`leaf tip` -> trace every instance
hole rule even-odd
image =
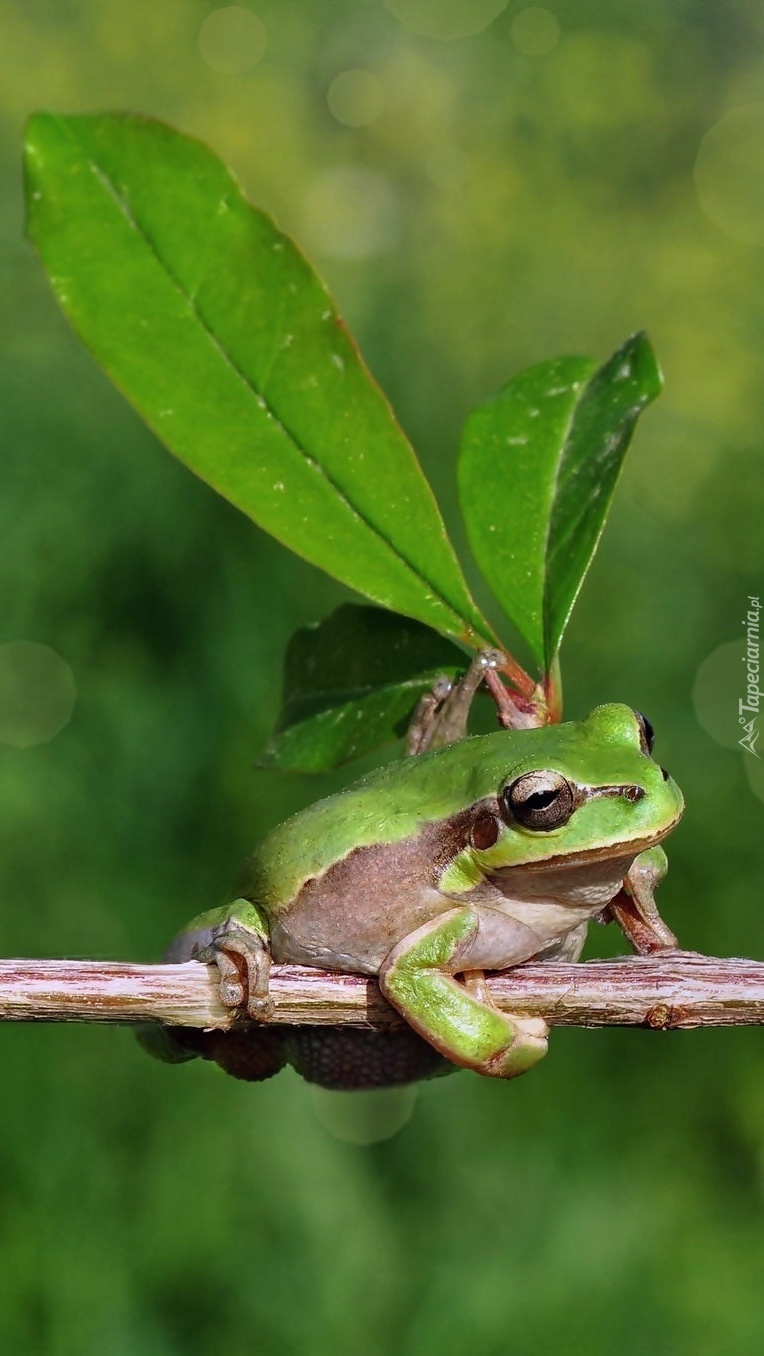
[[[53,114],[45,112],[36,112],[31,114],[27,120],[24,133],[24,178],[26,202],[26,216],[25,227],[27,238],[34,239],[34,217],[36,205],[42,197],[41,180],[44,173],[45,156]]]
[[[628,365],[628,375],[634,379],[643,393],[646,403],[652,402],[661,392],[664,384],[663,374],[652,345],[646,331],[640,330],[630,336],[615,356]]]
[[[46,111],[36,111],[29,116],[26,123],[24,134],[24,149],[27,163],[34,163],[42,157],[47,147],[53,127],[60,119],[59,115]]]

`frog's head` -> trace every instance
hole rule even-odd
[[[683,811],[683,798],[676,784],[652,756],[653,730],[646,718],[623,704],[597,706],[585,720],[529,730],[517,744],[520,755],[507,770],[497,791],[498,814],[489,833],[487,818],[481,830],[479,817],[472,832],[472,851],[484,871],[525,864],[560,866],[635,854],[661,841],[675,827]]]

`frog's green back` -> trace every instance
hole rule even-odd
[[[237,885],[237,891],[273,909],[293,898],[307,878],[316,877],[357,847],[400,841],[417,833],[423,824],[446,818],[474,800],[494,792],[508,764],[512,762],[515,733],[503,731],[492,735],[475,737],[434,752],[387,764],[340,792],[314,803],[276,827],[255,849]]]
[[[633,774],[628,762],[638,753],[638,734],[634,715],[628,707],[612,705],[598,708],[584,721],[521,731],[499,731],[490,735],[476,736],[431,753],[389,763],[342,791],[304,809],[274,829],[255,850],[237,884],[237,891],[273,910],[293,899],[305,881],[318,876],[355,848],[384,843],[392,844],[416,834],[423,825],[445,819],[484,797],[493,796],[508,777],[539,766],[561,766],[586,784],[609,783],[622,762],[626,781]]]

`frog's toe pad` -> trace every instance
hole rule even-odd
[[[533,1017],[519,1017],[505,1013],[513,1029],[513,1037],[511,1043],[502,1051],[488,1061],[485,1073],[496,1077],[509,1078],[515,1077],[525,1072],[540,1060],[547,1052],[549,1029],[544,1019]]]
[[[247,987],[241,977],[239,967],[233,957],[223,950],[216,947],[213,954],[209,958],[217,967],[219,974],[219,992],[221,1000],[226,1007],[233,1009],[245,1006],[247,998]]]

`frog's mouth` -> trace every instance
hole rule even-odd
[[[540,871],[580,866],[619,858],[632,859],[644,851],[657,845],[671,833],[680,821],[683,810],[683,806],[674,818],[666,825],[659,830],[625,842],[621,841],[589,848],[583,848],[576,852],[554,853],[548,856],[516,863],[524,870]]]

